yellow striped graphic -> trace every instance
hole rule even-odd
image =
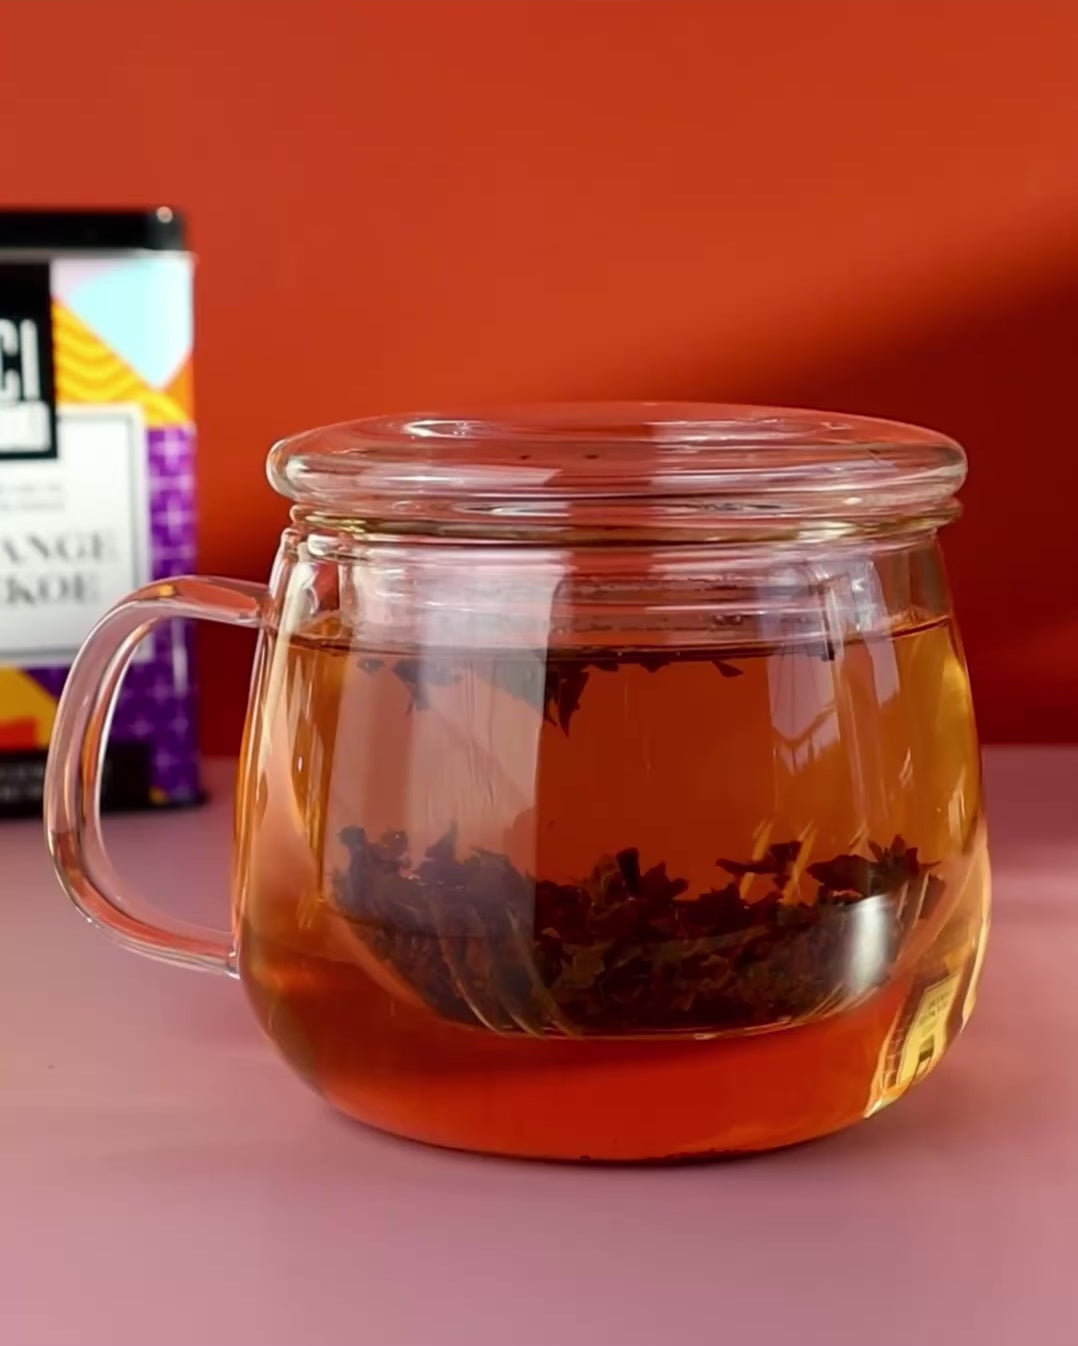
[[[56,392],[58,403],[106,404],[133,403],[140,406],[149,427],[189,424],[191,418],[176,399],[147,383],[109,348],[90,328],[55,299],[52,304]]]

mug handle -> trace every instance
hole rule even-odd
[[[107,855],[101,832],[101,782],[108,732],[122,679],[140,641],[157,623],[171,618],[202,619],[258,629],[268,605],[265,586],[229,579],[189,576],[160,581],[140,588],[107,612],[88,636],[70,670],[57,708],[44,782],[44,817],[47,843],[60,884],[79,910],[126,947],[162,960],[204,970],[234,973],[234,954],[230,935],[179,921],[165,922],[125,886]]]

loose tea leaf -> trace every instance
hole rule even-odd
[[[430,693],[431,688],[456,685],[461,681],[462,673],[430,658],[408,657],[395,660],[392,666],[393,673],[408,689],[411,699],[411,708],[419,710],[427,709],[431,706]]]
[[[875,894],[891,894],[920,875],[924,867],[920,864],[916,847],[908,848],[902,837],[896,835],[889,847],[883,848],[869,841],[870,859],[855,855],[840,855],[829,861],[808,865],[808,873],[820,883],[822,896],[844,894],[865,897]]]
[[[336,903],[366,944],[437,1012],[457,1022],[536,1034],[612,1034],[718,1030],[764,1026],[804,1018],[859,997],[887,978],[911,919],[923,919],[938,903],[944,887],[899,836],[886,848],[870,844],[870,856],[842,855],[807,866],[819,885],[812,901],[789,901],[781,893],[801,855],[802,841],[777,842],[756,860],[717,862],[735,881],[689,898],[687,881],[670,875],[662,862],[645,869],[634,847],[600,859],[581,883],[560,884],[522,874],[505,855],[478,849],[461,859],[452,829],[426,851],[421,863],[410,869],[406,836],[389,832],[374,843],[362,828],[349,828],[340,836],[350,853],[348,869],[336,877]],[[738,881],[750,875],[770,879],[774,887],[758,898],[743,897]],[[868,965],[857,937],[870,908],[872,936]],[[915,886],[921,898],[916,906],[901,897]]]
[[[544,693],[544,718],[552,723],[557,722],[563,732],[568,733],[571,718],[579,707],[582,695],[590,674],[582,664],[562,664],[552,661],[547,664]]]
[[[638,665],[649,672],[656,672],[681,658],[678,652],[647,651],[619,652],[609,658],[561,659],[541,651],[525,652],[510,656],[476,661],[489,681],[510,695],[541,710],[544,719],[568,734],[571,721],[580,706],[582,695],[593,672],[616,673],[625,666]],[[454,668],[434,657],[407,656],[388,663],[392,672],[409,689],[411,710],[431,709],[431,689],[459,684],[465,675],[463,667]],[[740,677],[744,670],[728,660],[712,657],[711,662],[724,678]],[[364,657],[358,664],[364,672],[375,673],[387,666],[387,661],[377,657]]]
[[[769,875],[774,876],[777,887],[782,888],[790,881],[793,868],[801,853],[802,845],[800,841],[791,841],[770,846],[761,858],[746,863],[720,859],[716,862],[720,868],[738,878],[748,875]]]

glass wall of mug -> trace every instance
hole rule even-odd
[[[759,1149],[833,1131],[893,1100],[937,1062],[971,1009],[987,915],[988,881],[976,730],[933,522],[895,519],[867,528],[792,527],[770,535],[691,541],[628,536],[617,543],[473,529],[469,536],[386,534],[303,509],[285,538],[271,585],[272,619],[260,638],[239,786],[234,910],[240,972],[262,1024],[294,1067],[346,1113],[436,1143],[510,1153],[627,1159]]]

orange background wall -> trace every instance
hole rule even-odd
[[[966,515],[947,541],[986,738],[1078,739],[1078,528],[1074,398],[1078,371],[1078,5],[1074,0],[150,0],[0,0],[0,204],[178,203],[188,211],[200,260],[197,339],[202,567],[263,578],[286,510],[263,483],[262,456],[272,438],[311,424],[381,410],[514,398],[667,396],[828,405],[933,423],[965,442],[973,460]],[[216,751],[235,745],[247,676],[228,633],[208,632],[205,639],[205,743]]]

